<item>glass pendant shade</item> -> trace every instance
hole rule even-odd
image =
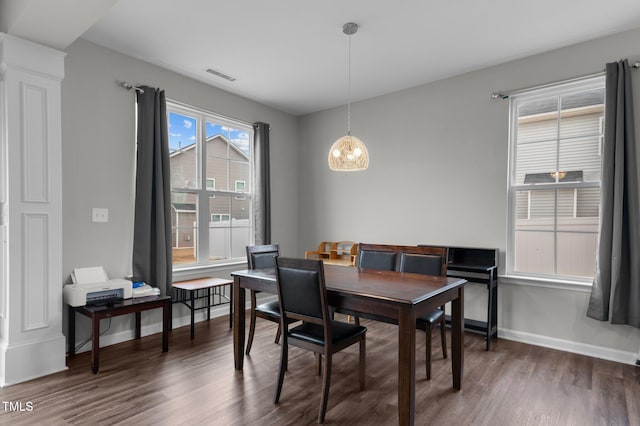
[[[369,159],[368,152],[363,142],[356,137],[349,134],[337,140],[332,146],[329,152],[328,160],[328,164],[331,170],[338,171],[360,171],[368,169]]]

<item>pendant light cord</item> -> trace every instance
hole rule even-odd
[[[347,103],[348,110],[347,119],[348,117],[347,124],[348,130],[347,134],[350,136],[351,134],[350,129],[351,113],[351,109],[350,105],[351,101],[351,39],[352,35],[349,33],[348,56],[348,105]]]

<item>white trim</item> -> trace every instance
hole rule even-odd
[[[636,365],[637,353],[624,351],[561,339],[507,329],[499,328],[499,334],[500,338],[543,347],[589,356],[630,365]]]
[[[246,268],[246,257],[241,260],[233,261],[228,261],[223,263],[203,265],[191,265],[187,267],[173,269],[173,277],[174,281],[199,278],[208,276],[212,273],[218,273],[222,271],[228,270],[231,272],[235,270]]]
[[[500,285],[524,285],[528,286],[566,290],[576,291],[586,293],[591,292],[592,286],[592,282],[576,280],[574,281],[556,279],[542,278],[535,278],[528,276],[506,275],[499,276]]]

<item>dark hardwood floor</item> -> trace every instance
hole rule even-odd
[[[101,349],[100,374],[91,375],[89,351],[68,359],[68,370],[42,378],[0,389],[2,402],[32,403],[32,411],[11,412],[0,406],[0,424],[22,425],[113,424],[130,425],[311,425],[316,424],[320,397],[320,377],[314,375],[314,357],[307,351],[290,348],[289,367],[279,405],[272,404],[280,347],[273,343],[276,329],[273,323],[258,320],[252,355],[246,358],[243,373],[233,370],[232,336],[226,316],[197,324],[195,340],[190,342],[188,326],[172,330],[169,353],[161,353],[159,334]],[[640,425],[640,368],[505,340],[497,340],[488,353],[481,335],[467,333],[465,337],[465,366],[462,392],[453,392],[450,359],[443,360],[438,337],[433,339],[432,381],[425,381],[424,336],[420,332],[417,337],[416,425]],[[365,391],[358,392],[357,346],[335,355],[326,424],[357,425],[397,425],[397,339],[395,326],[362,320],[367,327],[367,382]]]

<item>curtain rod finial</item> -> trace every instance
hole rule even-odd
[[[494,99],[508,99],[509,97],[508,95],[496,92],[494,92],[491,94],[491,98]]]

